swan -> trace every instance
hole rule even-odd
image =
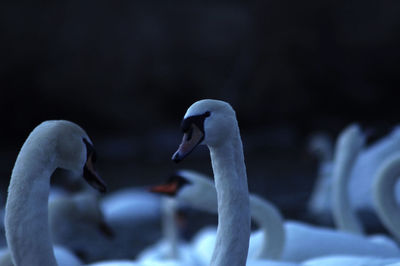
[[[278,232],[284,227],[285,236],[281,259],[285,261],[301,262],[318,256],[322,256],[338,254],[357,255],[367,255],[379,257],[400,257],[400,251],[396,245],[388,245],[361,235],[352,234],[322,227],[313,226],[303,223],[295,221],[287,221],[283,223],[274,225]],[[183,202],[195,208],[205,211],[215,213],[216,203],[216,192],[211,180],[203,175],[193,171],[183,170],[179,170],[173,179],[168,180],[166,184],[153,187],[153,191],[173,196],[178,200]],[[273,244],[275,234],[274,227],[270,226],[254,234],[250,239],[249,258],[257,258],[257,249],[259,257],[261,250],[266,249],[269,243]],[[194,238],[192,242],[199,255],[206,262],[210,260],[209,252],[209,248],[213,246],[215,242],[215,230],[206,228]],[[250,195],[250,207],[252,216],[258,211],[268,211],[270,204],[260,197],[257,198],[259,206],[265,203],[266,208],[253,208],[254,198]],[[259,213],[259,217],[269,217]],[[262,225],[268,224],[268,220],[265,220]],[[265,247],[264,243],[268,243]]]
[[[228,265],[233,266],[242,266],[246,265],[249,238],[250,234],[250,215],[247,179],[242,146],[239,129],[234,110],[228,103],[216,100],[200,100],[191,105],[188,109],[182,121],[181,128],[184,134],[181,144],[172,157],[173,161],[178,162],[182,160],[200,144],[205,144],[209,147],[212,166],[214,174],[218,205],[218,224],[217,235],[212,257],[209,265],[216,266]],[[173,259],[172,261],[151,261],[149,266],[163,265],[186,265]],[[104,266],[121,265],[116,262],[102,262],[91,266]],[[127,265],[144,265],[148,262],[144,261],[139,263],[126,261]]]
[[[393,265],[391,266],[400,265],[400,261],[399,258],[380,258],[369,256],[349,256],[335,255],[337,256],[332,256],[320,257],[308,260],[300,264],[303,266],[339,266],[337,265],[344,266],[386,266]]]
[[[397,181],[400,175],[400,153],[396,153],[387,158],[382,164],[376,174],[374,181],[373,200],[374,198],[375,209],[380,219],[384,225],[394,237],[398,240],[400,240],[400,216],[398,204],[396,200],[395,189],[394,189]]]
[[[114,233],[113,229],[105,220],[102,212],[100,208],[98,195],[88,191],[84,191],[68,196],[62,196],[58,197],[49,203],[49,226],[52,238],[54,244],[60,245],[66,247],[71,250],[87,263],[107,258],[106,254],[104,254],[104,250],[113,247]]]
[[[393,129],[391,133],[361,151],[355,162],[350,175],[351,175],[348,188],[351,206],[355,209],[366,209],[373,210],[374,208],[372,197],[373,183],[374,177],[379,167],[388,156],[397,152],[400,148],[400,127],[398,126]],[[322,213],[331,213],[332,208],[331,201],[332,195],[328,193],[313,191],[313,194],[318,194],[325,195],[326,199],[321,201],[326,202],[330,202],[330,204],[326,205],[326,209],[314,214],[319,215]],[[399,198],[400,192],[400,186],[396,188],[396,192],[397,198]],[[330,183],[328,187],[332,188],[332,178],[330,178],[328,182]]]
[[[333,143],[330,137],[326,134],[319,133],[312,136],[309,141],[308,148],[311,153],[316,155],[316,156],[319,161],[319,165],[318,169],[317,176],[310,198],[307,204],[307,211],[315,217],[316,219],[327,222],[324,219],[328,213],[326,213],[331,205],[330,198],[325,195],[331,195],[331,180],[333,160]]]
[[[252,218],[258,226],[262,229],[258,232],[251,234],[250,240],[248,257],[254,259],[279,259],[283,250],[284,244],[285,234],[283,226],[283,219],[278,209],[273,205],[256,195],[250,195],[250,210]],[[204,175],[194,171],[186,170],[179,170],[170,177],[166,184],[152,187],[151,191],[157,193],[162,193],[168,195],[175,195],[176,199],[196,209],[212,213],[217,213],[217,197],[214,184],[211,179]],[[199,255],[199,259],[205,264],[209,261],[212,248],[214,244],[216,231],[214,227],[205,227],[193,239],[193,247]]]
[[[161,199],[162,219],[162,223],[163,239],[141,251],[137,257],[137,260],[141,262],[160,261],[168,259],[173,260],[177,260],[186,265],[200,265],[200,263],[189,245],[179,239],[178,226],[176,221],[178,204],[174,198],[164,197]]]
[[[250,218],[249,197],[246,171],[243,152],[243,148],[235,112],[229,104],[223,101],[206,99],[198,101],[193,104],[188,108],[181,125],[181,129],[184,134],[182,141],[178,149],[172,157],[173,161],[179,162],[194,150],[194,148],[200,144],[205,144],[209,149],[215,181],[215,187],[217,195],[218,217],[218,225],[216,239],[216,243],[211,257],[210,265],[246,265],[250,233]]]
[[[60,261],[56,261],[50,236],[48,224],[48,199],[50,187],[50,177],[56,168],[62,168],[84,177],[86,181],[99,191],[104,192],[106,188],[105,184],[94,169],[95,155],[91,140],[82,128],[71,122],[63,120],[44,121],[32,131],[21,148],[12,171],[5,211],[5,225],[6,237],[12,260],[14,265],[39,265],[43,266],[66,265],[73,265]]]
[[[348,185],[351,172],[357,157],[361,150],[365,142],[365,136],[358,124],[353,123],[341,131],[337,139],[334,155],[334,159],[332,176],[333,182],[332,192],[333,198],[332,208],[334,221],[338,230],[355,234],[363,235],[364,234],[362,225],[351,205],[348,189]],[[381,245],[387,245],[388,249],[394,250],[398,248],[396,243],[391,239],[384,235],[375,235],[371,236],[366,236],[370,241],[374,241]]]
[[[151,245],[161,237],[160,223],[161,211],[161,201],[159,195],[150,194],[146,188],[136,187],[130,187],[117,190],[104,196],[100,202],[100,206],[103,213],[105,221],[112,229],[114,233],[111,246],[100,249],[102,254],[109,260],[126,259],[134,259],[144,247]]]
[[[343,231],[361,235],[363,234],[363,229],[361,223],[357,217],[350,203],[348,189],[348,185],[352,168],[353,168],[354,163],[365,142],[365,136],[358,124],[352,124],[342,130],[342,131],[339,135],[336,142],[332,175],[332,208],[334,221],[337,229]]]

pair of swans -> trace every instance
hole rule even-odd
[[[348,186],[348,190],[350,193],[350,200],[351,206],[356,209],[374,209],[375,204],[372,197],[374,188],[373,183],[378,170],[385,160],[390,156],[396,153],[400,150],[400,127],[395,127],[391,133],[368,147],[362,150],[357,158],[354,162],[354,166],[351,171]],[[332,210],[332,192],[333,188],[332,167],[332,145],[330,140],[326,137],[318,137],[310,143],[312,150],[316,152],[320,159],[320,165],[319,174],[309,202],[308,209],[313,215],[318,216],[325,214],[330,214]],[[400,187],[396,186],[396,195],[400,195]]]
[[[353,124],[342,131],[338,138],[335,149],[334,160],[332,172],[332,206],[334,222],[338,230],[363,235],[363,227],[354,210],[354,208],[351,204],[351,193],[348,189],[350,184],[352,173],[357,161],[357,159],[364,145],[365,137],[358,125]],[[400,240],[400,232],[399,228],[400,222],[399,208],[397,203],[395,186],[400,172],[399,161],[400,153],[395,153],[386,157],[378,168],[374,177],[372,187],[372,199],[378,216],[393,236]],[[394,247],[396,244],[390,239],[381,235],[376,235],[371,238]]]
[[[13,262],[16,266],[25,265],[36,265],[47,266],[62,265],[61,261],[56,261],[48,228],[48,198],[50,187],[50,176],[58,166],[83,176],[93,186],[101,191],[105,190],[104,183],[93,169],[93,163],[94,155],[91,141],[85,132],[78,126],[68,121],[49,121],[43,123],[33,130],[22,147],[13,169],[11,178],[6,206],[5,221],[6,238]],[[183,141],[173,159],[178,162],[200,143],[206,144],[209,148],[213,166],[218,199],[219,221],[219,229],[217,235],[217,242],[210,265],[245,265],[246,261],[250,231],[250,214],[246,173],[241,141],[235,113],[229,104],[221,101],[209,100],[204,100],[195,103],[189,108],[183,121],[182,128],[184,135]],[[140,265],[138,262],[108,262],[93,265]],[[236,233],[231,234],[232,230]]]

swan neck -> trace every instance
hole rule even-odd
[[[250,233],[250,219],[249,198],[246,172],[243,153],[243,149],[238,129],[236,136],[232,139],[228,139],[224,144],[217,147],[213,147],[209,146],[217,194],[218,206],[218,224],[216,242],[210,265],[217,266],[225,265],[234,266],[242,266],[246,265]]]
[[[396,237],[397,240],[400,240],[400,210],[396,198],[394,189],[400,175],[400,154],[396,154],[394,157],[390,157],[387,161],[385,161],[378,171],[375,180],[373,187],[373,192],[375,208],[381,221],[390,232],[392,234]]]
[[[338,150],[335,155],[333,170],[332,175],[333,180],[332,201],[333,216],[336,227],[340,230],[352,233],[359,234],[363,234],[363,230],[362,226],[353,209],[351,205],[348,188],[352,169],[357,156],[358,152],[353,151],[349,150]]]
[[[52,266],[57,265],[54,255],[48,224],[48,198],[50,187],[50,178],[55,168],[52,157],[46,156],[46,152],[40,149],[42,147],[33,147],[25,143],[18,156],[12,172],[9,188],[5,212],[5,228],[8,247],[9,247],[14,265],[18,266],[23,265],[35,265]]]
[[[255,195],[250,195],[250,206],[251,214],[252,218],[255,222],[261,229],[263,233],[263,241],[261,246],[258,252],[257,259],[280,259],[284,246],[285,237],[284,224],[283,218],[280,213],[278,209],[272,204],[265,200]]]
[[[167,259],[178,259],[178,249],[177,244],[178,238],[177,225],[175,221],[176,209],[176,201],[172,198],[168,198],[164,197],[162,200],[162,215],[163,215],[162,219],[163,233],[164,237],[168,244]]]

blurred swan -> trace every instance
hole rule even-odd
[[[111,193],[103,197],[100,202],[101,209],[104,215],[105,222],[112,228],[114,235],[112,241],[111,247],[105,248],[101,248],[101,252],[105,258],[114,260],[119,259],[134,259],[143,248],[157,241],[161,235],[160,225],[161,209],[161,201],[159,196],[150,193],[144,188],[124,188]]]
[[[335,147],[334,156],[332,176],[332,208],[334,221],[337,229],[346,232],[358,234],[363,234],[363,228],[350,203],[348,188],[349,179],[356,160],[365,142],[365,136],[358,124],[351,124],[341,131],[337,139]]]
[[[348,185],[351,172],[357,157],[363,146],[365,141],[365,136],[358,124],[352,124],[347,127],[339,134],[335,149],[335,155],[332,179],[333,177],[333,216],[337,229],[346,232],[362,235],[364,234],[362,225],[350,203]],[[387,245],[388,249],[397,249],[397,243],[385,235],[374,235],[372,236],[367,236],[370,241],[373,241],[382,245]]]
[[[262,254],[260,250],[274,248],[276,253],[281,249],[282,255],[280,258],[285,261],[289,261],[300,262],[317,256],[321,256],[338,254],[361,255],[367,255],[381,257],[400,257],[400,251],[396,245],[389,245],[385,242],[376,241],[364,236],[348,233],[326,228],[308,225],[304,223],[293,221],[289,221],[279,224],[279,219],[276,219],[273,226],[265,227],[269,220],[262,221],[263,230],[254,233],[250,239],[249,258],[256,258]],[[216,193],[211,180],[193,171],[181,170],[176,174],[174,179],[169,180],[166,185],[157,186],[152,189],[156,192],[160,192],[174,196],[177,200],[181,201],[193,207],[201,210],[215,213],[216,199]],[[215,230],[209,227],[200,231],[193,239],[193,248],[199,253],[199,257],[205,263],[210,260],[210,250],[213,246],[215,242]],[[250,198],[250,207],[252,215],[262,210],[264,211],[268,210],[271,204],[259,197],[257,199],[259,205],[266,204],[267,208],[254,208],[254,199],[252,195]],[[275,242],[276,235],[280,236],[285,235],[284,241],[279,240]],[[284,231],[284,234],[279,233],[282,227]],[[268,217],[264,214],[257,214],[260,216]],[[274,243],[278,243],[277,247],[274,247]]]
[[[19,153],[12,171],[5,211],[5,226],[7,242],[14,265],[40,265],[44,266],[57,265],[76,265],[76,261],[56,261],[51,240],[48,224],[48,199],[50,187],[50,178],[55,169],[59,167],[69,170],[78,176],[83,176],[87,182],[100,191],[106,191],[105,184],[96,173],[93,166],[95,155],[91,141],[83,129],[71,122],[61,120],[43,122],[32,131],[23,145]]]
[[[400,258],[380,258],[369,256],[349,256],[337,255],[335,256],[330,256],[322,257],[311,259],[300,264],[303,266],[360,266],[386,266],[393,265],[391,266],[400,265]]]
[[[202,265],[196,257],[190,246],[179,238],[177,219],[177,201],[172,198],[163,197],[161,201],[162,203],[162,224],[163,238],[155,244],[152,245],[144,249],[137,257],[137,261],[150,263],[152,261],[176,260],[187,265]]]
[[[399,241],[400,239],[400,212],[399,203],[397,202],[394,188],[400,176],[400,153],[396,153],[391,156],[384,161],[378,171],[375,177],[374,184],[374,189],[373,193],[375,206],[376,211],[380,219],[384,225],[393,236]]]
[[[330,198],[325,195],[331,195],[331,182],[333,159],[333,142],[327,134],[319,133],[311,136],[308,146],[308,150],[318,158],[319,164],[317,173],[317,177],[309,200],[307,204],[307,210],[312,214],[321,214],[319,215],[315,215],[316,218],[326,223],[326,215],[320,215],[322,214],[326,214],[326,211],[329,210],[331,205]]]
[[[349,194],[349,201],[354,210],[365,209],[373,210],[374,208],[372,197],[373,181],[375,175],[379,167],[388,156],[400,150],[400,127],[398,126],[393,129],[391,133],[361,151],[355,162],[351,172],[348,188]],[[331,213],[332,207],[331,202],[332,194],[328,192],[332,189],[332,178],[330,178],[329,185],[324,187],[323,191],[313,191],[313,195],[322,195],[319,205],[322,208],[316,209],[311,209],[314,215],[325,215]],[[396,196],[398,203],[400,199],[400,186],[396,186]],[[331,204],[327,205],[323,204],[323,202],[328,202]]]
[[[103,250],[112,248],[114,234],[113,230],[105,221],[100,208],[98,195],[85,191],[68,196],[59,196],[49,203],[49,225],[54,244],[61,245],[68,248],[80,257],[86,263],[99,260],[106,259],[106,255]]]

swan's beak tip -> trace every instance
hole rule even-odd
[[[174,153],[171,159],[176,163],[178,163],[183,160],[182,155],[181,157],[178,150],[176,153]]]

